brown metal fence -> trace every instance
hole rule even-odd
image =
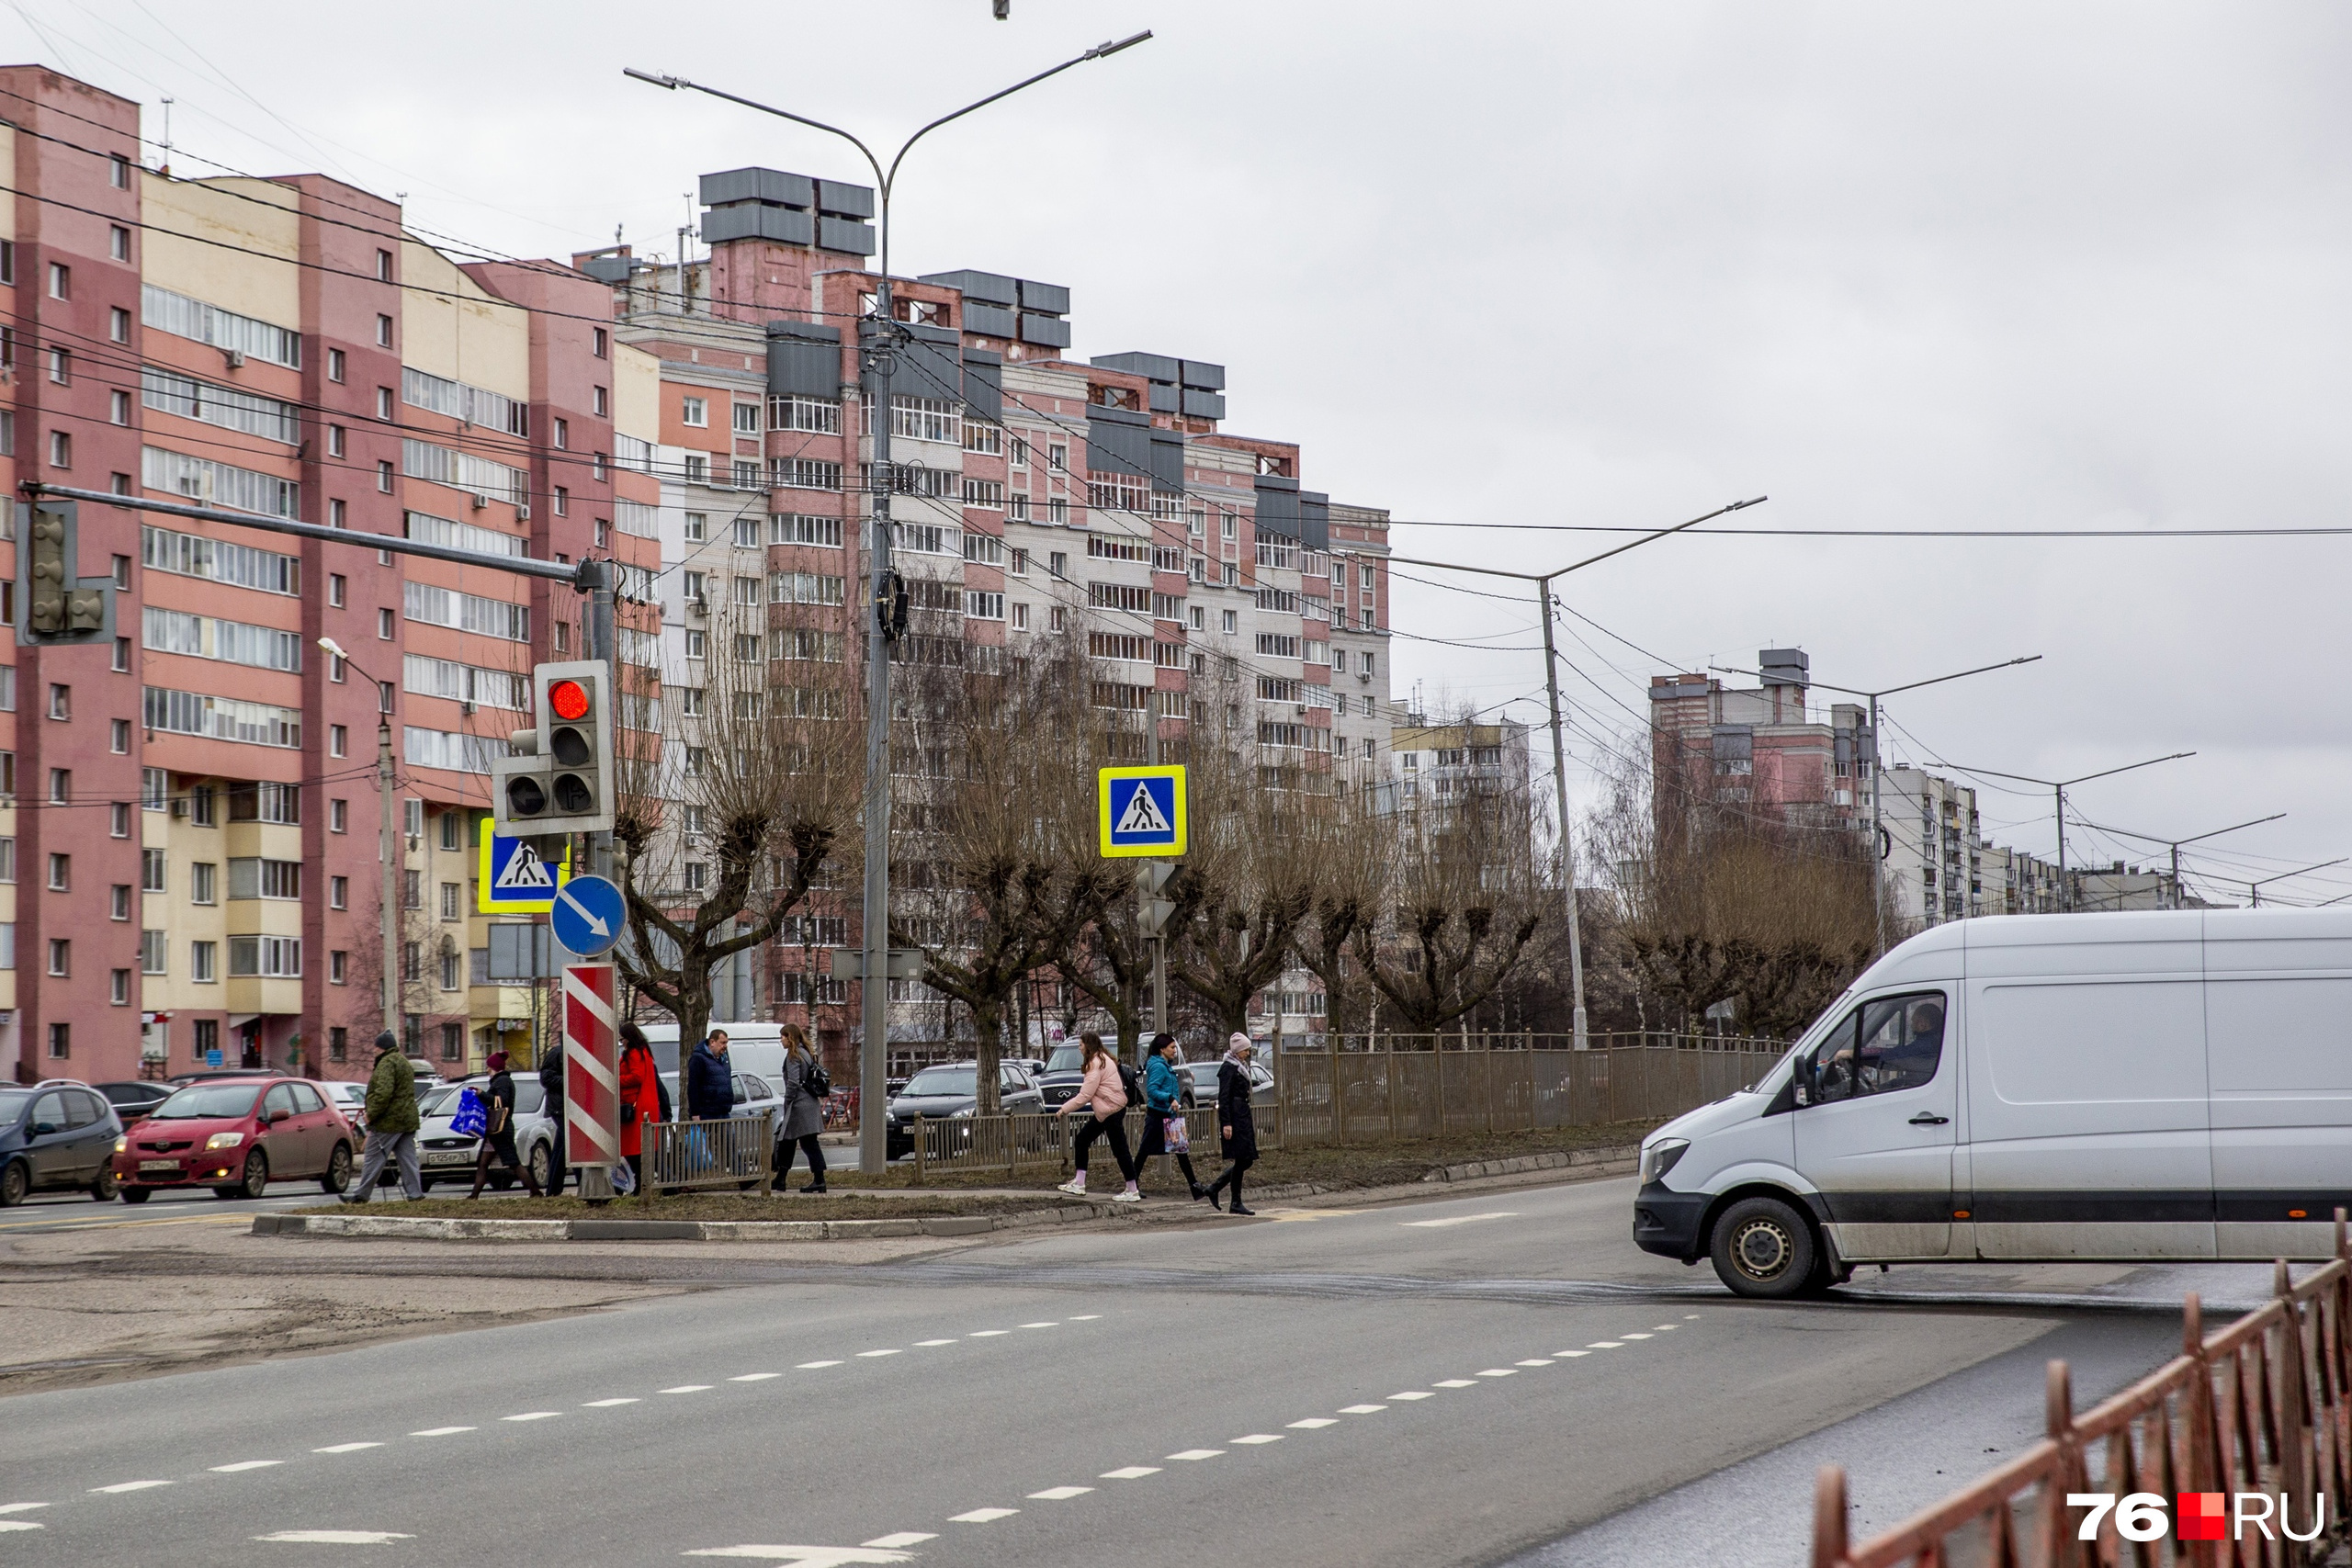
[[[773,1112],[758,1115],[704,1121],[652,1122],[644,1125],[644,1177],[646,1184],[657,1191],[705,1188],[757,1188],[763,1197],[772,1192],[774,1147]]]
[[[2182,1355],[2092,1410],[2076,1416],[2065,1361],[2048,1363],[2045,1440],[1980,1481],[1859,1547],[1848,1545],[1845,1471],[1823,1466],[1815,1488],[1812,1568],[2104,1568],[2127,1563],[2138,1568],[2280,1568],[2320,1562],[2342,1531],[2352,1486],[2352,1265],[2342,1209],[2336,1210],[2336,1260],[2295,1283],[2284,1260],[2276,1263],[2272,1301],[2207,1337],[2197,1294],[2186,1297]],[[2183,1541],[2183,1512],[2194,1494],[2221,1495],[2219,1539]],[[2237,1494],[2267,1494],[2267,1529],[2249,1524],[2236,1540]],[[2069,1500],[2086,1495],[2108,1504],[2095,1507]]]

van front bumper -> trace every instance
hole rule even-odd
[[[1655,1180],[1640,1189],[1636,1197],[1633,1238],[1643,1250],[1688,1263],[1695,1262],[1704,1250],[1705,1239],[1701,1230],[1710,1201],[1707,1195],[1677,1192]]]

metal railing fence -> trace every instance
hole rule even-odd
[[[655,1192],[707,1188],[757,1188],[763,1197],[773,1190],[775,1139],[772,1111],[757,1115],[718,1120],[649,1122],[643,1126],[644,1184]]]
[[[2335,1213],[2335,1259],[2297,1283],[2278,1260],[2269,1303],[2206,1337],[2199,1295],[2186,1296],[2182,1355],[2086,1413],[2075,1415],[2067,1363],[2050,1361],[2045,1385],[2046,1438],[2005,1466],[1867,1542],[1849,1547],[1845,1471],[1824,1465],[1815,1483],[1812,1568],[2103,1568],[2126,1563],[2137,1568],[2278,1568],[2320,1562],[2342,1530],[2352,1483],[2352,1252],[2347,1252],[2344,1209]],[[2175,1505],[2198,1493],[2223,1496],[2222,1540],[2184,1541]],[[2233,1540],[2238,1493],[2263,1493],[2282,1502],[2269,1526]],[[2101,1495],[2114,1504],[2096,1512],[2068,1500],[2072,1495]]]

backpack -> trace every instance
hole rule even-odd
[[[829,1098],[832,1091],[832,1084],[829,1074],[820,1062],[812,1055],[805,1064],[802,1083],[803,1089],[812,1100],[821,1101]]]
[[[1148,1110],[1148,1096],[1133,1066],[1122,1060],[1118,1065],[1122,1089],[1130,1109]]]

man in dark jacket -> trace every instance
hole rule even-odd
[[[549,1152],[549,1195],[560,1195],[567,1180],[566,1157],[564,1053],[560,1042],[551,1043],[541,1051],[538,1076],[543,1090],[545,1113],[554,1119],[555,1126]]]
[[[424,1198],[416,1142],[421,1121],[415,1092],[413,1072],[395,1033],[386,1030],[376,1038],[377,1052],[364,1104],[368,1129],[361,1171],[355,1186],[341,1196],[345,1203],[367,1203],[388,1162],[396,1159],[401,1189],[411,1201]]]
[[[691,1120],[725,1120],[733,1114],[734,1099],[731,1068],[727,1056],[729,1037],[724,1030],[713,1030],[706,1039],[696,1044],[689,1059],[686,1085],[687,1119]]]

